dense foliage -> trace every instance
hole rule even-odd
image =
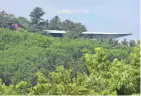
[[[80,38],[81,32],[88,31],[86,27],[80,23],[76,23],[67,19],[63,21],[57,16],[56,16],[50,20],[47,19],[45,20],[42,18],[45,13],[42,8],[36,6],[30,14],[31,19],[30,21],[23,17],[16,17],[3,11],[0,12],[0,75],[0,95],[26,95],[24,94],[33,95],[95,95],[130,95],[139,94],[140,90],[140,42],[137,43],[133,40],[128,42],[125,38],[120,44],[117,40],[114,40],[111,36],[106,39],[93,40],[89,40],[84,38]],[[68,33],[62,38],[57,38],[51,37],[42,30],[64,30]],[[9,23],[19,23],[24,25],[24,29],[18,31],[14,31],[8,30],[9,26]],[[2,29],[6,27],[8,29]],[[35,32],[37,33],[30,33]]]
[[[0,95],[20,95],[24,94],[37,95],[78,95],[82,95],[80,94],[87,95],[112,95],[120,94],[124,95],[139,94],[140,88],[140,74],[139,76],[140,70],[140,42],[132,47],[124,43],[120,44],[116,40],[112,40],[109,38],[105,40],[99,41],[93,40],[89,40],[82,38],[77,39],[65,38],[59,38],[49,37],[42,35],[38,33],[30,33],[26,31],[11,31],[7,29],[0,29],[0,90]]]
[[[54,17],[50,20],[41,18],[43,17],[45,13],[43,9],[39,7],[35,7],[29,15],[30,16],[30,20],[27,20],[26,18],[19,16],[20,17],[16,17],[12,14],[10,14],[4,11],[5,10],[1,11],[0,12],[0,28],[8,28],[10,27],[10,23],[18,23],[23,25],[25,30],[27,30],[31,32],[37,32],[42,34],[47,35],[45,31],[44,33],[44,30],[64,30],[68,32],[68,34],[64,37],[71,37],[75,38],[80,36],[78,35],[80,35],[82,31],[83,32],[87,31],[87,28],[85,26],[78,22],[78,23],[72,21],[67,19],[68,20],[61,21],[61,19],[57,16]]]
[[[20,17],[16,17],[12,14],[10,14],[6,12],[3,10],[4,11],[0,11],[0,28],[8,28],[11,26],[8,24],[13,23],[19,23],[23,25],[25,27],[23,28],[27,30],[29,27],[29,22],[26,18],[19,16]]]

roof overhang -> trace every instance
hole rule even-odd
[[[45,32],[50,33],[63,34],[67,33],[65,31],[55,30],[44,30]]]
[[[113,33],[105,32],[83,32],[81,33],[82,37],[83,35],[87,37],[88,35],[88,37],[97,38],[106,37],[106,38],[111,35],[112,35],[113,38],[116,38],[125,36],[132,35],[132,33],[119,33],[111,32]],[[63,36],[63,34],[68,33],[66,31],[54,30],[44,30],[44,32],[51,34],[52,34],[56,35],[54,34],[58,35],[56,34],[61,35]]]
[[[82,34],[94,34],[92,35],[97,34],[110,35],[122,35],[126,34],[129,35],[127,34],[132,35],[132,33],[120,33],[112,32],[114,33],[102,32],[82,32]]]

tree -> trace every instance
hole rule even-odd
[[[128,43],[126,39],[125,39],[121,42],[122,44],[123,45],[129,46],[128,45]]]
[[[83,32],[87,31],[86,27],[80,23],[75,23],[67,19],[68,20],[63,21],[63,30],[68,31],[72,32],[70,31],[74,32],[72,31],[79,32]]]
[[[25,30],[28,30],[29,28],[30,23],[26,18],[19,16],[20,17],[16,18],[17,23],[18,23],[23,25]]]
[[[80,23],[74,23],[74,31],[79,32],[83,32],[87,31],[86,27]]]
[[[113,43],[113,39],[112,35],[109,35],[109,36],[106,40],[108,44],[112,44]]]
[[[42,8],[38,7],[35,7],[31,13],[30,15],[31,19],[31,30],[34,31],[38,30],[38,29],[42,30],[44,25],[43,23],[43,19],[41,18],[45,13]]]
[[[132,47],[134,47],[136,44],[134,40],[130,40],[129,42],[129,46]]]
[[[49,23],[49,22],[50,21],[46,20],[45,19],[44,24],[45,29],[48,29]]]
[[[48,27],[49,30],[62,30],[62,24],[59,17],[57,16],[56,16],[52,19],[51,19],[49,24]]]
[[[16,19],[13,14],[10,14],[6,13],[4,10],[0,12],[0,28],[9,28],[9,23],[17,23],[16,20]]]
[[[78,39],[62,38],[56,38],[48,37],[38,34],[34,33],[22,32],[18,31],[16,32],[1,28],[0,29],[0,78],[3,80],[0,80],[0,95],[23,95],[21,94],[28,95],[28,94],[37,95],[69,95],[113,95],[120,94],[125,95],[136,94],[140,92],[140,42],[138,42],[136,46],[132,48],[133,47],[119,45],[111,48],[108,44],[101,43],[94,40],[90,40],[83,38]],[[127,64],[126,61],[130,55],[132,51],[131,58]],[[109,53],[111,57],[111,61],[108,57]],[[35,74],[37,71],[37,76]]]
[[[69,20],[65,20],[63,23],[63,29],[68,32],[67,33],[65,36],[65,37],[74,38],[80,37],[82,32],[83,32],[87,31],[86,27],[80,23],[75,23]]]
[[[63,23],[63,28],[62,29],[66,31],[72,31],[74,28],[74,23],[71,21],[67,19],[68,20],[63,21],[62,25]]]
[[[133,53],[131,54],[132,58],[130,64],[131,64],[134,71],[135,71],[134,74],[134,79],[135,81],[133,83],[135,87],[135,91],[137,91],[134,93],[139,93],[140,91],[140,54],[141,56],[140,50],[140,46],[141,48],[140,43],[140,39],[139,41],[138,39],[137,44],[133,49]],[[132,71],[132,73],[133,73],[133,72]]]

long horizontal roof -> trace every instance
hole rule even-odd
[[[122,33],[110,32],[112,33],[108,32],[82,32],[82,34],[133,34],[131,33]]]
[[[48,33],[67,33],[65,31],[55,30],[43,30],[46,31]]]
[[[82,34],[110,34],[108,35],[112,34],[110,35],[114,34],[112,35],[117,34],[128,34],[132,35],[132,33],[122,33],[110,32],[112,33],[106,32],[82,32]],[[44,30],[45,32],[50,33],[62,34],[66,33],[66,31],[54,30]]]

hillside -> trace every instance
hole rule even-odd
[[[126,95],[139,93],[139,79],[140,81],[139,74],[139,45],[132,47],[120,44],[109,43],[108,39],[103,42],[81,38],[77,39],[63,38],[57,38],[41,35],[38,33],[31,33],[24,31],[11,31],[7,29],[0,29],[0,76],[1,80],[0,87],[0,94],[32,94],[39,95],[43,94],[50,95],[55,94],[53,95],[61,94],[59,95],[66,94],[74,94],[72,95],[79,94],[101,94],[105,95],[114,94],[126,94]]]

